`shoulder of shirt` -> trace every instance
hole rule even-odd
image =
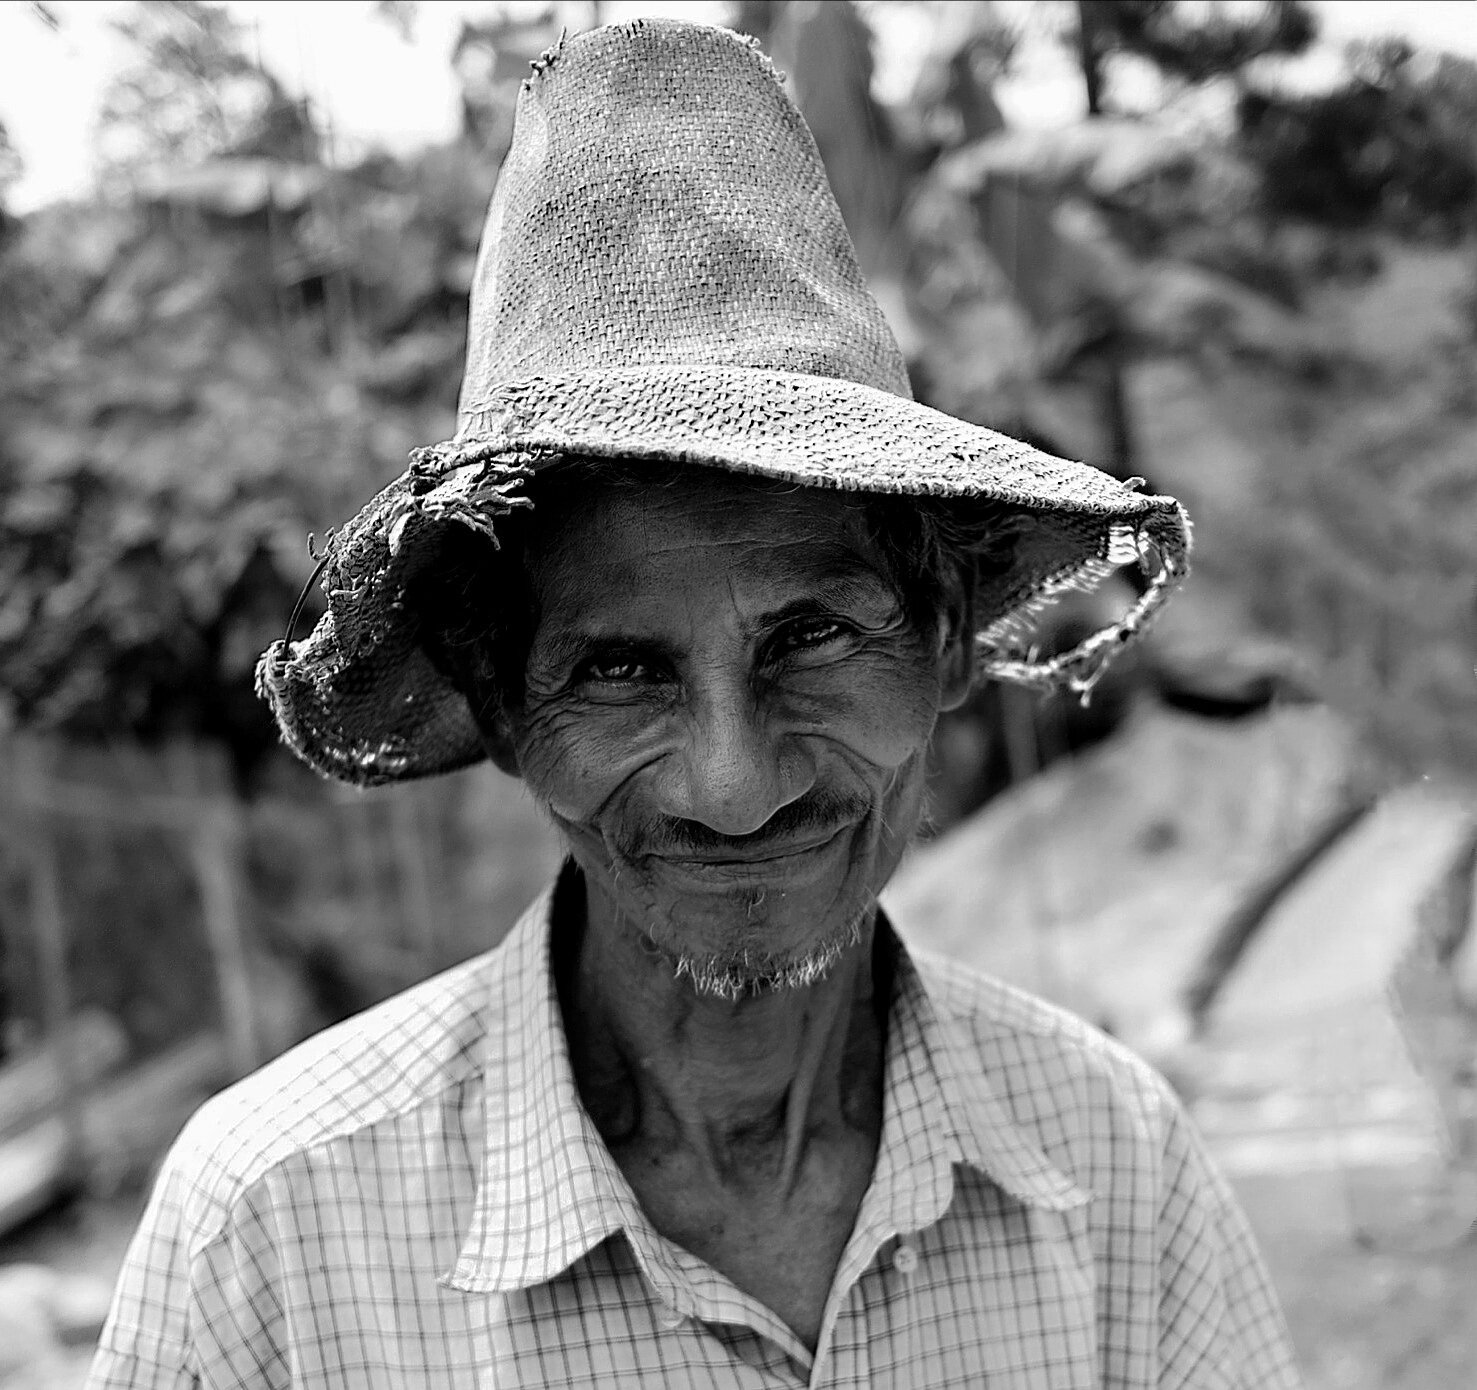
[[[210,1099],[192,1117],[172,1149],[164,1174],[184,1178],[196,1199],[191,1205],[223,1210],[270,1171],[317,1147],[399,1120],[432,1104],[455,1103],[460,1088],[485,1072],[488,1033],[496,1031],[492,1013],[501,1007],[494,983],[501,947],[466,961],[312,1037]]]
[[[1070,1097],[1099,1102],[1106,1098],[1135,1129],[1158,1129],[1181,1105],[1167,1081],[1143,1058],[1079,1016],[1032,993],[943,956],[910,948],[910,954],[936,1010],[971,1044],[992,1087],[1001,1092],[1019,1119],[1029,1121]]]

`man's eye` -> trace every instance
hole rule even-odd
[[[799,651],[822,647],[848,634],[851,629],[844,623],[828,617],[797,620],[785,625],[777,635],[777,646],[781,652]]]
[[[593,658],[583,663],[579,673],[581,679],[613,683],[633,682],[642,679],[649,673],[646,664],[632,657],[619,656]]]

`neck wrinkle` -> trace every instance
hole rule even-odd
[[[643,947],[635,933],[591,924],[580,901],[555,924],[563,942],[556,954],[571,1056],[582,1099],[611,1148],[632,1142],[675,1144],[698,1156],[720,1180],[752,1174],[755,1148],[778,1155],[778,1176],[786,1191],[796,1182],[809,1139],[845,1128],[877,1128],[886,1017],[876,1004],[871,928],[817,985],[732,1001],[697,996],[689,980],[677,978],[669,961]]]

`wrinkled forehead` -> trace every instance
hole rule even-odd
[[[798,577],[873,576],[879,583],[890,584],[891,571],[876,537],[871,509],[860,495],[807,487],[704,468],[677,469],[658,467],[647,470],[579,470],[553,475],[536,491],[526,540],[525,565],[544,599],[552,589],[598,572],[603,583],[636,586],[664,574],[676,576],[695,565],[741,570],[772,567]]]

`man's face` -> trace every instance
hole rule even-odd
[[[529,558],[538,618],[527,662],[522,706],[508,716],[506,733],[518,773],[555,818],[608,918],[645,936],[703,991],[723,995],[812,981],[859,935],[921,815],[926,745],[940,709],[962,698],[957,641],[910,622],[854,498],[818,490],[762,491],[717,471],[648,491],[598,485],[542,524]]]

